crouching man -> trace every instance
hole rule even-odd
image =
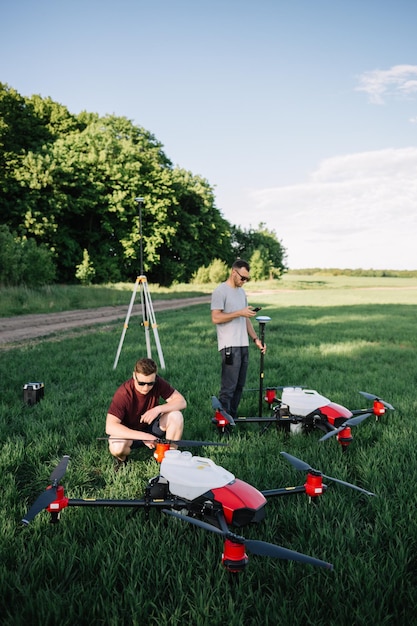
[[[142,358],[136,362],[132,377],[121,385],[116,391],[109,407],[106,419],[106,432],[109,436],[109,451],[115,458],[117,463],[116,468],[125,462],[132,449],[145,445],[152,448],[156,447],[153,441],[159,438],[165,438],[171,440],[180,440],[183,432],[183,417],[182,412],[186,407],[186,399],[165,380],[157,374],[157,365],[152,359]],[[164,402],[160,403],[161,398]]]

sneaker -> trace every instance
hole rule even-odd
[[[114,459],[114,471],[116,474],[119,470],[121,468],[127,465],[128,460],[127,458],[124,460],[123,461],[116,457]]]

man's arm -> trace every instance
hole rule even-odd
[[[215,309],[211,310],[211,319],[214,324],[220,324],[228,322],[239,317],[244,317],[248,318],[253,317],[257,314],[255,313],[250,305],[242,309],[228,313],[224,312],[223,310]]]
[[[261,351],[261,352],[265,354],[266,350],[266,344],[262,344],[261,340],[257,335],[253,327],[252,323],[248,318],[246,321],[247,330],[249,337],[253,340],[255,344]]]
[[[182,411],[186,408],[187,404],[185,399],[181,393],[176,390],[174,390],[170,397],[162,404],[157,405],[143,414],[140,419],[140,422],[150,424],[161,414],[169,413],[173,411]]]
[[[187,403],[183,395],[179,392],[176,389],[167,400],[165,404],[159,405],[160,411],[162,413],[173,411],[183,411],[187,407]]]
[[[250,338],[254,341],[257,339],[257,335],[253,327],[253,325],[249,318],[247,318],[246,323],[247,331]]]
[[[147,440],[156,438],[152,434],[131,429],[123,425],[120,419],[114,415],[108,412],[106,419],[106,434],[113,438],[117,438],[129,440]]]

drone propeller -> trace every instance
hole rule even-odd
[[[212,408],[215,410],[220,412],[221,414],[226,420],[230,426],[235,426],[236,424],[232,416],[227,412],[225,410],[216,396],[212,396]]]
[[[201,441],[193,440],[177,440],[161,439],[157,439],[155,443],[170,444],[176,445],[180,447],[191,447],[214,446],[228,446],[228,443],[220,442]]]
[[[65,474],[70,457],[66,454],[53,471],[50,477],[51,484],[37,499],[29,510],[25,517],[22,519],[22,523],[27,525],[38,513],[49,506],[57,497],[57,488],[61,479]]]
[[[188,522],[206,530],[214,532],[235,543],[239,543],[245,546],[248,551],[256,555],[271,557],[300,562],[329,569],[333,569],[333,565],[329,563],[289,549],[273,544],[257,540],[248,540],[235,534],[228,530],[223,530],[204,521],[184,515],[175,511],[163,508],[163,512],[184,521]]]
[[[393,406],[376,395],[361,391],[358,392],[366,398],[366,399],[374,401],[375,400],[380,402],[387,408],[391,410],[395,410]]]
[[[349,419],[345,421],[342,425],[335,429],[328,432],[323,436],[319,440],[320,442],[328,439],[331,437],[336,435],[342,431],[347,427],[354,426],[360,423],[370,416],[371,412],[366,414],[360,415]]]
[[[347,482],[324,474],[318,470],[315,469],[305,462],[283,451],[281,453],[297,470],[310,471],[314,472],[316,474],[335,482],[359,491],[367,495],[374,496],[377,495],[373,493],[357,486]]]
[[[180,447],[192,447],[215,446],[228,446],[228,443],[220,442],[201,441],[193,440],[174,440],[162,438],[159,438],[150,440],[140,439],[143,443],[165,444],[169,444],[176,445]],[[107,440],[112,439],[112,441],[126,441],[126,438],[110,437],[99,437],[98,440]]]

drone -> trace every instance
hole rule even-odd
[[[212,395],[212,407],[215,412],[212,422],[222,434],[228,432],[238,424],[256,423],[264,425],[263,432],[273,423],[278,427],[288,432],[296,433],[304,431],[309,432],[315,429],[321,430],[325,433],[318,441],[324,441],[334,436],[336,437],[344,453],[353,439],[351,428],[374,414],[376,422],[385,414],[387,409],[395,410],[392,405],[374,394],[362,391],[358,392],[372,403],[372,408],[352,410],[334,402],[314,390],[301,387],[287,387],[267,388],[264,398],[273,414],[268,417],[240,417],[234,418],[225,410],[220,402],[216,397]],[[277,398],[276,393],[277,388],[282,390],[281,398]]]
[[[248,483],[236,478],[232,473],[205,457],[194,456],[188,451],[170,448],[165,451],[161,460],[159,474],[148,481],[142,498],[121,500],[107,499],[76,499],[67,497],[60,482],[65,475],[70,457],[66,454],[52,472],[49,485],[39,496],[21,521],[26,526],[44,509],[51,514],[50,522],[59,522],[61,510],[71,507],[129,507],[135,512],[142,508],[148,519],[152,509],[221,536],[224,542],[221,562],[228,572],[239,573],[248,565],[248,553],[264,557],[269,557],[299,562],[332,570],[333,564],[278,545],[257,540],[246,539],[230,528],[239,529],[248,525],[260,523],[265,517],[265,507],[268,497],[305,493],[313,501],[328,489],[322,479],[327,479],[371,496],[375,494],[351,483],[328,476],[313,468],[307,463],[285,452],[280,452],[296,469],[307,472],[306,481],[303,485],[260,491]],[[168,442],[178,444],[185,442]]]

